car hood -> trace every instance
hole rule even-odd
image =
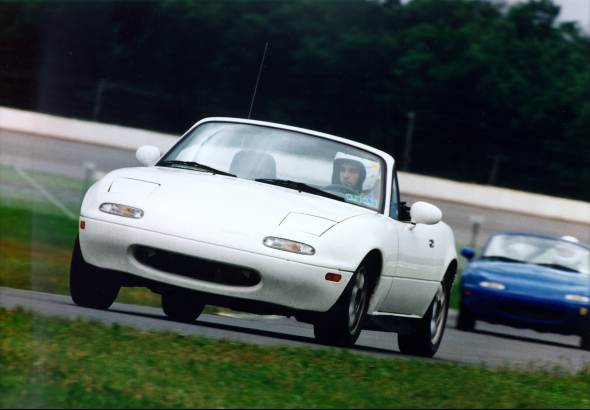
[[[484,261],[471,263],[466,275],[476,282],[483,281],[499,282],[507,286],[508,292],[532,294],[537,293],[548,295],[553,294],[563,295],[564,292],[585,295],[590,295],[590,276],[572,272],[568,272],[547,267],[529,264],[500,262],[489,262]]]
[[[352,217],[374,212],[364,208],[316,195],[248,180],[201,172],[170,168],[152,167],[119,170],[111,174],[106,198],[110,201],[141,208],[145,214],[140,223],[144,228],[191,238],[218,237],[221,231],[226,236],[270,235],[282,226],[283,230],[296,231],[318,236],[336,224]]]

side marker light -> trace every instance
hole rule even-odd
[[[331,273],[327,273],[325,277],[325,278],[327,281],[336,282],[340,282],[342,278],[342,275],[338,274]]]

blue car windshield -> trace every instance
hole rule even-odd
[[[577,243],[564,240],[545,238],[534,236],[507,234],[496,235],[491,238],[482,255],[482,259],[507,261],[532,264],[544,266],[556,269],[590,275],[590,250]]]

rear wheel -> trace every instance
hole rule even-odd
[[[472,313],[470,312],[461,304],[457,320],[457,326],[456,324],[457,329],[462,331],[471,332],[475,329],[476,320]]]
[[[588,351],[590,351],[590,333],[583,335],[581,339],[581,343],[580,345],[581,349]]]
[[[416,356],[429,357],[433,357],[437,352],[442,341],[446,325],[448,314],[448,308],[449,292],[444,285],[437,293],[426,315],[420,320],[412,333],[408,334],[398,334],[398,341],[399,348],[402,353]]]
[[[78,305],[91,308],[100,309],[108,309],[114,302],[119,292],[121,286],[119,279],[115,273],[110,271],[98,268],[85,262],[82,255],[78,237],[74,246],[70,270],[70,293],[73,301]]]
[[[322,315],[314,325],[314,334],[317,341],[324,344],[346,347],[351,346],[355,344],[362,330],[368,307],[369,297],[369,278],[366,264],[361,264],[345,290],[334,307],[328,312]]]
[[[162,304],[162,308],[167,317],[175,321],[187,323],[192,323],[200,316],[204,309],[205,305],[197,299],[195,295],[187,291],[175,291],[162,294],[161,300]]]

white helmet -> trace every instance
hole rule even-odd
[[[374,161],[370,160],[357,156],[341,152],[338,152],[335,157],[334,160],[335,165],[347,160],[361,164],[364,170],[364,175],[361,176],[362,184],[362,190],[365,191],[373,189],[381,177],[381,165],[378,161]],[[336,166],[335,166],[334,171],[336,171]]]

